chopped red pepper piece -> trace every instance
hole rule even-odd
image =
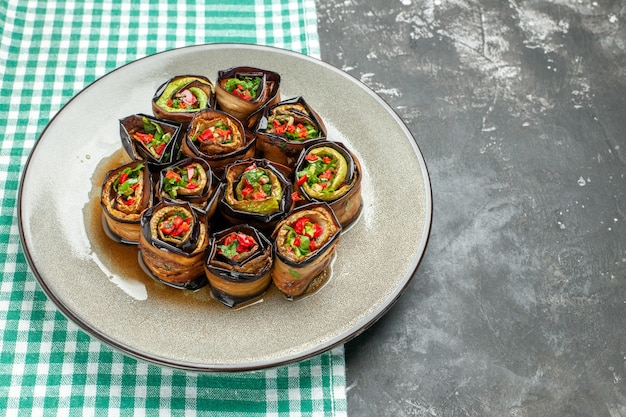
[[[298,219],[295,224],[294,227],[295,232],[300,235],[304,234],[304,228],[306,224],[310,222],[308,218],[304,217]]]
[[[165,175],[166,178],[168,179],[172,179],[178,182],[179,180],[180,182],[181,178],[179,174],[172,170],[168,170]]]
[[[210,129],[206,129],[198,135],[198,139],[201,141],[206,141],[214,138],[214,134]]]
[[[330,181],[332,178],[332,173],[330,169],[326,169],[326,170],[319,174],[318,177],[323,180]]]
[[[304,200],[303,199],[299,194],[297,191],[293,191],[291,195],[292,200],[296,202]]]
[[[233,242],[236,238],[237,237],[235,233],[232,233],[224,238],[224,245],[228,246],[229,245]]]
[[[150,143],[154,138],[154,135],[150,133],[135,132],[134,135],[136,138],[146,144]]]
[[[279,121],[275,120],[274,119],[273,124],[274,132],[277,134],[284,134],[287,128],[287,125],[282,125]]]
[[[160,144],[155,150],[156,154],[159,156],[161,156],[165,150],[166,144]]]
[[[249,236],[242,233],[238,233],[236,237],[238,244],[236,249],[238,253],[243,253],[249,251],[255,244],[255,242],[253,238]]]
[[[267,198],[267,194],[261,189],[259,189],[252,194],[252,199],[255,201],[263,200]]]
[[[247,101],[251,101],[252,97],[248,89],[244,89],[242,85],[238,85],[232,92],[235,96],[239,97]]]
[[[248,195],[249,195],[254,192],[254,187],[246,181],[245,185],[244,186],[241,191],[242,195],[244,199],[247,199]]]

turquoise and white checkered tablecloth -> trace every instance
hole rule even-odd
[[[126,1],[0,0],[0,202],[0,260],[2,267],[0,295],[0,409],[8,416],[37,415],[115,415],[324,416],[346,416],[345,362],[342,347],[299,363],[270,370],[236,374],[195,374],[144,363],[123,355],[87,335],[64,317],[39,287],[21,249],[17,221],[17,203],[19,180],[30,151],[49,120],[70,98],[99,77],[128,62],[161,51],[194,44],[229,42],[271,45],[319,57],[315,0],[270,0],[208,1],[204,4],[191,1]]]

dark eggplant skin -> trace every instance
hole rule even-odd
[[[248,121],[247,124],[255,133],[257,137],[257,157],[264,158],[283,165],[293,168],[301,152],[311,141],[327,139],[327,133],[325,125],[322,119],[319,115],[312,107],[308,105],[304,98],[300,96],[282,101],[273,106],[265,106],[256,117],[256,122]],[[291,140],[284,135],[271,132],[270,122],[273,112],[283,108],[290,109],[295,108],[303,108],[305,113],[295,110],[297,114],[310,120],[318,129],[318,134],[316,137],[303,140]]]
[[[279,220],[292,210],[294,203],[292,196],[292,184],[290,179],[291,171],[289,168],[274,163],[265,159],[250,158],[245,160],[239,161],[228,165],[224,171],[223,180],[225,184],[224,195],[219,204],[218,209],[223,218],[231,225],[242,223],[248,224],[266,233],[271,231]],[[243,174],[246,167],[256,163],[257,167],[267,170],[272,173],[280,184],[282,191],[277,210],[270,213],[264,214],[246,211],[242,210],[235,201],[235,189]]]
[[[205,275],[200,275],[196,278],[185,281],[179,282],[174,282],[170,280],[161,278],[154,273],[147,265],[145,261],[144,255],[140,250],[138,253],[138,263],[146,275],[156,281],[173,288],[180,290],[184,290],[195,291],[205,287],[208,285],[208,281]]]
[[[215,90],[213,82],[205,76],[199,75],[177,75],[166,81],[157,88],[152,99],[152,111],[155,117],[162,119],[169,120],[181,123],[184,131],[193,117],[198,111],[209,108],[214,109],[216,105],[215,98]],[[173,97],[176,93],[191,88],[199,89],[206,97],[206,103],[203,102],[198,109],[185,111],[168,108],[167,104],[167,100]]]
[[[141,261],[148,275],[175,288],[188,289],[197,289],[201,284],[206,285],[206,279],[203,268],[205,252],[209,242],[209,234],[207,220],[186,202],[183,203],[163,200],[143,213],[141,220],[141,233],[139,243]],[[182,244],[178,245],[160,239],[156,231],[157,221],[164,211],[173,211],[180,209],[193,218],[190,235]]]
[[[218,71],[218,76],[215,88],[216,92],[216,100],[219,108],[224,111],[245,122],[251,115],[266,106],[270,106],[280,102],[280,85],[281,77],[279,73],[273,71],[252,67],[244,66],[240,66]],[[224,86],[228,79],[240,77],[243,76],[262,78],[262,84],[256,98],[250,101],[247,101],[227,91]]]
[[[138,244],[141,231],[140,221],[143,211],[151,207],[153,203],[153,187],[152,176],[145,161],[143,160],[137,160],[120,166],[109,171],[105,175],[101,188],[101,196],[100,201],[103,214],[103,227],[107,235],[114,240],[121,243],[133,245]],[[142,174],[141,197],[136,203],[136,207],[131,211],[121,211],[116,208],[116,201],[117,195],[113,187],[116,180],[124,170],[128,168],[133,169],[141,165]]]
[[[324,202],[328,203],[340,222],[344,229],[355,221],[358,217],[362,209],[363,203],[361,194],[362,182],[362,169],[359,159],[342,142],[327,140],[319,140],[313,142],[308,146],[302,150],[295,166],[294,190],[301,199],[295,204],[298,206],[315,202]],[[308,193],[306,187],[302,184],[298,184],[298,172],[302,171],[308,164],[306,158],[310,151],[327,147],[333,149],[342,155],[347,163],[347,171],[344,183],[349,189],[346,193],[335,198],[327,199],[323,200],[314,195]]]
[[[271,270],[273,259],[273,247],[269,239],[253,227],[245,224],[239,224],[218,232],[212,236],[209,246],[207,259],[205,265],[205,273],[209,282],[212,297],[228,307],[236,307],[259,298],[267,290],[271,283]],[[220,255],[218,247],[223,240],[233,233],[243,233],[253,238],[256,243],[253,252],[239,261]]]
[[[342,226],[327,203],[311,203],[295,209],[277,224],[271,236],[274,247],[274,262],[272,268],[272,279],[277,288],[288,297],[297,297],[303,294],[314,279],[328,268],[340,241]],[[285,226],[293,227],[297,220],[305,217],[314,219],[316,223],[323,223],[325,231],[319,247],[304,257],[299,257],[288,251],[283,247],[288,230]]]
[[[197,113],[191,120],[189,124],[182,140],[182,155],[189,157],[194,157],[204,159],[211,167],[214,172],[220,177],[223,172],[226,165],[241,160],[250,158],[254,156],[256,152],[256,136],[245,128],[240,120],[225,112],[213,109],[207,109]],[[224,121],[232,128],[237,139],[238,147],[231,146],[216,150],[207,149],[197,144],[193,141],[193,136],[198,124],[219,120]]]
[[[156,195],[159,199],[182,202],[188,202],[192,208],[198,211],[205,216],[206,220],[210,221],[217,209],[218,203],[222,195],[224,187],[224,183],[215,174],[208,163],[201,158],[189,157],[181,160],[161,170],[159,174],[159,179]],[[170,168],[177,169],[191,164],[197,164],[201,166],[205,173],[207,178],[205,186],[197,193],[193,194],[183,195],[180,193],[174,198],[165,191],[164,178],[167,172]]]
[[[182,137],[182,124],[177,122],[160,119],[143,113],[138,113],[123,118],[119,120],[120,130],[120,137],[123,148],[128,156],[133,160],[145,160],[151,172],[157,172],[161,169],[171,164],[179,159]],[[144,117],[151,122],[159,124],[165,133],[169,133],[171,138],[167,144],[161,158],[156,157],[137,142],[133,137],[134,133],[143,131],[143,124],[142,120]]]

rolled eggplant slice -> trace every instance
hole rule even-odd
[[[159,182],[157,188],[157,194],[161,199],[182,202],[187,202],[195,209],[200,211],[208,220],[212,217],[216,210],[223,186],[219,179],[213,172],[209,164],[205,161],[199,158],[186,158],[176,163],[167,167],[160,172]]]
[[[157,118],[162,119],[171,120],[182,123],[184,128],[188,125],[195,114],[199,111],[209,108],[215,108],[215,97],[213,84],[207,77],[196,75],[180,75],[172,78],[161,85],[154,94],[152,101],[152,109],[153,113]]]
[[[103,226],[108,235],[118,242],[129,244],[137,244],[140,236],[140,219],[143,212],[152,206],[153,192],[151,175],[145,162],[141,160],[122,165],[108,172],[105,176],[101,189],[101,205],[104,219]]]
[[[216,86],[216,100],[221,110],[225,111],[242,121],[246,121],[250,115],[266,105],[272,105],[277,104],[280,100],[280,75],[275,72],[257,68],[249,67],[234,67],[226,70],[219,71]]]
[[[296,164],[296,171],[294,188],[296,195],[293,199],[300,200],[298,204],[313,202],[327,202],[344,228],[357,218],[362,208],[361,185],[362,180],[361,167],[359,160],[347,148],[343,143],[331,141],[321,141],[303,150]]]
[[[255,130],[257,134],[257,155],[286,166],[293,167],[301,151],[312,141],[326,138],[326,128],[320,117],[306,102],[302,97],[296,97],[265,108],[257,121]]]
[[[278,166],[264,159],[248,159],[228,165],[224,173],[224,179],[225,185],[224,196],[220,202],[219,211],[230,224],[247,223],[263,231],[271,231],[278,220],[291,210],[293,206],[292,193],[292,186],[290,182]]]
[[[221,174],[225,166],[234,161],[254,157],[255,149],[255,138],[247,133],[240,121],[229,114],[222,111],[209,109],[197,113],[192,120],[183,142],[183,155],[204,159],[216,173]]]
[[[146,268],[146,272],[155,279],[177,288],[186,289],[197,289],[206,284],[206,278],[204,274],[204,260],[205,252],[209,242],[208,227],[204,218],[187,203],[161,201],[159,204],[145,211],[141,218],[141,232],[139,242],[139,250],[140,260]]]
[[[340,235],[342,228],[332,210],[326,203],[312,203],[296,209],[284,219],[277,224],[272,234],[274,241],[274,261],[272,269],[272,278],[275,285],[288,297],[296,297],[302,295],[314,279],[329,268],[332,257],[340,240]]]
[[[229,307],[238,307],[258,299],[267,289],[271,283],[271,271],[273,252],[271,242],[256,229],[248,225],[237,225],[217,233],[211,238],[209,253],[205,266],[205,273],[210,284],[212,297]]]
[[[180,151],[181,139],[181,124],[177,122],[169,121],[158,119],[148,115],[139,113],[120,119],[120,136],[123,147],[129,157],[134,160],[145,160],[151,171],[157,171],[163,167],[169,165],[178,159],[178,155]]]

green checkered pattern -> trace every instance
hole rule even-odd
[[[4,415],[101,415],[106,416],[135,415],[304,416],[346,416],[345,360],[342,347],[293,365],[257,372],[222,374],[197,374],[156,366],[127,357],[92,338],[66,319],[40,289],[28,266],[19,241],[16,203],[20,176],[29,153],[48,121],[75,94],[99,77],[124,64],[153,53],[194,44],[229,42],[273,45],[319,57],[315,0],[282,0],[208,1],[203,4],[188,0],[138,1],[109,0],[92,2],[53,0],[0,0],[0,202],[0,259],[2,270],[0,294],[0,408]]]

